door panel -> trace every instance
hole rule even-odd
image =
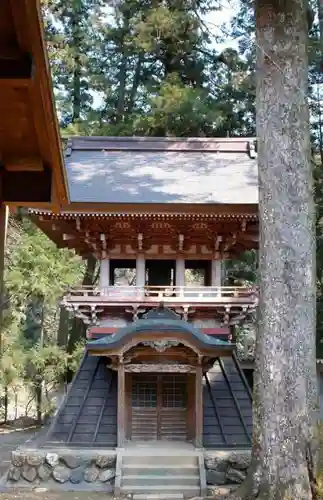
[[[131,439],[135,441],[150,441],[158,439],[157,428],[157,424],[158,382],[158,377],[155,375],[144,376],[140,375],[132,375],[132,410]]]
[[[132,408],[131,439],[135,441],[149,441],[158,440],[187,441],[187,376],[183,375],[153,375],[139,374],[132,376]]]
[[[187,440],[187,375],[163,375],[161,378],[161,400],[160,421],[159,432],[161,440],[183,441]]]

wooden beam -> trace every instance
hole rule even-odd
[[[39,157],[21,157],[9,157],[11,158],[4,157],[2,162],[6,170],[12,172],[41,172],[45,169],[41,158]]]
[[[34,127],[36,132],[40,155],[45,163],[53,169],[52,190],[50,198],[52,209],[58,209],[63,204],[68,203],[68,196],[63,157],[58,124],[55,108],[49,63],[46,51],[46,47],[40,2],[36,0],[9,0],[12,16],[14,22],[18,45],[22,52],[32,54],[32,76],[29,88],[29,95]]]
[[[10,80],[14,79],[18,80],[23,79],[30,79],[32,76],[32,58],[29,53],[25,53],[18,59],[4,58],[0,59],[0,80]]]
[[[51,203],[52,172],[47,169],[42,172],[31,171],[27,172],[8,171],[0,167],[0,176],[2,179],[2,201],[7,204],[14,203],[18,205],[28,203],[34,205],[34,203]]]

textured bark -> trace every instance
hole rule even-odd
[[[249,477],[236,496],[243,499],[290,500],[306,500],[316,498],[315,469],[314,464],[315,444],[314,433],[317,402],[315,364],[315,256],[314,211],[310,157],[309,121],[307,98],[307,6],[305,0],[256,0],[257,41],[262,50],[258,49],[257,103],[257,126],[260,199],[259,203],[260,219],[260,289],[259,322],[256,345],[256,364],[254,394],[254,426],[252,466]]]
[[[4,204],[3,206],[0,201],[0,358],[3,350],[3,337],[2,339],[3,331],[3,320],[4,298],[4,282],[3,278],[4,270],[4,261],[5,245],[6,223],[6,210]],[[0,180],[0,193],[1,191],[1,178]]]

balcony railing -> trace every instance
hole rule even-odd
[[[173,303],[254,303],[257,299],[257,290],[253,287],[238,287],[196,286],[147,286],[143,287],[131,286],[120,286],[96,287],[84,286],[80,287],[71,288],[65,296],[65,301],[83,303],[89,302],[104,303],[154,303],[158,302]]]

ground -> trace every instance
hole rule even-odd
[[[11,452],[18,448],[17,447],[33,437],[38,430],[36,427],[22,428],[16,425],[12,426],[0,427],[0,478],[4,475],[8,468],[10,463]],[[64,492],[49,492],[42,488],[37,488],[33,490],[19,490],[11,489],[10,492],[0,492],[0,500],[102,500],[102,493]],[[319,490],[320,488],[319,499],[323,499],[323,473],[319,475]],[[320,448],[323,452],[323,426],[321,426],[320,432],[321,444]],[[321,453],[319,464],[319,470],[323,472],[323,453]],[[114,499],[106,494],[104,496],[105,500]]]
[[[14,426],[0,427],[0,478],[4,475],[8,468],[10,463],[11,452],[17,448],[17,447],[33,437],[37,431],[37,428],[33,427],[25,428],[20,428],[16,425]],[[62,492],[48,492],[41,488],[28,491],[14,490],[4,493],[0,493],[0,500],[73,500],[102,500],[102,493]],[[106,494],[104,498],[108,498]]]
[[[33,437],[37,431],[37,428],[33,427],[25,428],[21,428],[16,425],[14,426],[4,426],[0,427],[0,478],[4,475],[9,466],[10,462],[11,452],[17,448],[17,447]]]
[[[93,494],[85,493],[59,492],[59,493],[39,491],[26,491],[22,492],[17,490],[16,492],[4,493],[0,494],[0,500],[98,500],[102,500],[102,493],[91,493]],[[105,500],[108,498],[105,494]]]

